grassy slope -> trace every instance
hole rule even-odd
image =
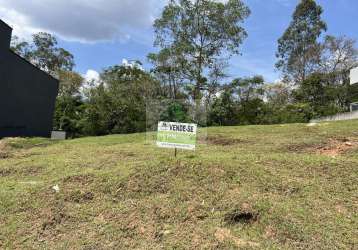
[[[143,134],[110,136],[78,139],[60,142],[51,142],[44,139],[29,139],[7,140],[2,142],[3,148],[0,157],[0,248],[96,249],[154,249],[163,248],[192,249],[203,248],[236,249],[353,249],[358,246],[357,235],[358,186],[357,182],[358,148],[354,147],[335,157],[314,153],[314,148],[329,142],[329,138],[358,140],[358,121],[332,123],[309,127],[302,124],[286,125],[209,128],[207,144],[200,143],[196,152],[180,151],[177,158],[173,158],[173,150],[162,150],[145,141]],[[50,188],[58,183],[61,192],[56,193]]]

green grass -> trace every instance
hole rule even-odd
[[[0,249],[256,249],[358,249],[358,121],[322,123],[312,127],[301,124],[265,126],[224,127],[207,129],[207,138],[198,138],[197,151],[178,151],[178,156],[174,159],[174,150],[157,148],[144,134],[103,136],[56,142],[45,139],[7,139],[0,141]],[[333,142],[344,145],[348,140],[351,144],[334,155],[322,154],[322,147],[335,150]],[[59,194],[52,190],[53,185],[59,185]],[[153,133],[148,138],[156,138]]]

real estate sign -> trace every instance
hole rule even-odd
[[[157,146],[167,148],[174,148],[190,150],[195,150],[196,143],[197,125],[195,124],[184,123],[168,122],[159,122],[158,125],[157,142]]]

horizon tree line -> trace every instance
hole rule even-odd
[[[242,25],[250,14],[250,9],[240,0],[229,0],[224,3],[212,0],[170,0],[154,23],[155,41],[153,45],[159,49],[157,53],[151,53],[146,57],[153,66],[150,71],[142,70],[139,60],[132,65],[116,65],[106,68],[101,72],[99,83],[86,84],[82,76],[74,70],[75,63],[73,54],[58,46],[56,38],[50,34],[42,32],[33,35],[31,43],[14,37],[12,41],[12,50],[61,81],[54,119],[54,129],[62,129],[75,136],[141,132],[146,130],[146,104],[151,100],[170,100],[161,118],[176,121],[194,121],[203,126],[218,126],[252,124],[265,124],[306,122],[313,118],[329,115],[348,110],[350,102],[358,101],[358,87],[349,85],[349,71],[358,65],[358,51],[355,41],[347,37],[335,37],[326,33],[328,26],[322,18],[323,8],[313,0],[301,0],[294,11],[290,24],[278,40],[276,68],[282,73],[282,81],[275,83],[266,83],[263,76],[256,76],[229,78],[226,71],[230,63],[230,58],[242,54],[241,46],[248,35]],[[206,119],[202,120],[202,111],[207,110]],[[195,109],[194,116],[188,111]],[[84,85],[92,86],[85,89]]]

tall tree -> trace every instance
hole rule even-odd
[[[168,5],[165,8],[160,18],[156,20],[154,25],[156,37],[155,45],[165,50],[169,50],[174,61],[174,65],[179,66],[180,72],[194,101],[198,104],[202,97],[203,92],[210,86],[210,79],[217,80],[217,77],[224,76],[223,71],[223,61],[227,60],[232,54],[239,54],[239,47],[247,35],[246,31],[241,25],[244,20],[249,16],[250,12],[247,6],[240,0],[229,0],[225,2],[226,3],[213,0],[170,0]]]
[[[235,91],[238,97],[240,108],[239,112],[240,114],[240,124],[254,124],[259,122],[258,117],[262,110],[264,93],[264,80],[262,76],[253,76],[255,77],[242,78],[234,79],[231,84],[235,87]]]
[[[83,85],[84,81],[83,77],[77,73],[72,71],[64,71],[60,70],[58,73],[59,83],[60,81],[58,97],[57,96],[56,105],[54,119],[54,125],[55,129],[61,130],[65,130],[71,136],[77,135],[81,133],[81,128],[80,123],[83,116],[83,111],[84,105],[83,99],[80,92]]]
[[[338,100],[337,101],[339,106],[344,107],[347,109],[349,108],[351,102],[356,100],[356,88],[352,88],[350,84],[349,78],[350,70],[358,65],[358,50],[355,44],[355,40],[346,37],[342,37],[326,36],[324,41],[322,44],[322,53],[320,66],[321,68],[321,72],[325,74],[327,83],[333,87],[339,90],[339,95],[337,95]]]
[[[265,92],[265,99],[266,99],[268,104],[269,104],[274,108],[280,108],[288,104],[291,100],[291,94],[292,90],[290,86],[286,83],[281,82],[277,82],[279,83],[267,84],[264,86]]]
[[[253,76],[255,77],[241,78],[233,79],[232,84],[236,89],[236,94],[238,95],[240,103],[246,103],[254,99],[262,99],[264,94],[264,80],[262,76]]]
[[[43,32],[32,35],[32,43],[21,41],[16,37],[13,38],[12,45],[12,49],[21,56],[28,60],[35,65],[54,76],[58,77],[59,71],[72,71],[75,64],[73,55],[68,51],[63,48],[57,46],[58,44],[57,39],[53,35]]]
[[[176,99],[183,98],[182,91],[183,90],[182,81],[183,81],[182,76],[180,73],[180,66],[176,56],[171,49],[166,48],[157,53],[150,53],[148,56],[149,61],[154,65],[154,69],[152,70],[157,77],[161,82],[164,85],[162,89],[164,90],[163,96],[165,96],[171,99]]]
[[[59,79],[60,83],[59,90],[59,96],[72,96],[79,95],[85,80],[84,79],[81,75],[73,71],[64,71],[60,70],[58,74]]]
[[[358,65],[358,50],[355,44],[355,40],[345,37],[336,37],[328,35],[325,39],[322,45],[322,52],[320,65],[322,73],[329,74],[335,74],[337,82],[342,84],[349,81],[348,80],[350,70]]]
[[[31,54],[31,47],[29,43],[29,42],[26,41],[19,38],[18,36],[14,35],[11,40],[11,50],[15,52],[15,53],[28,60],[30,60]]]
[[[324,30],[326,32],[326,23],[321,18],[323,11],[322,7],[317,4],[314,0],[301,0],[301,1],[296,8],[292,18],[293,19],[281,38],[278,41],[278,50],[276,55],[278,59],[276,66],[278,69],[282,71],[285,80],[297,83],[301,83],[312,73],[316,70],[319,64],[321,49],[318,40]]]

